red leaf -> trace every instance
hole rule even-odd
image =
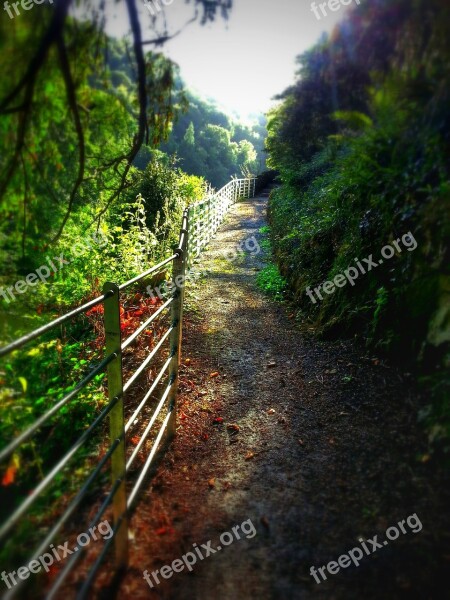
[[[9,466],[6,471],[2,479],[2,481],[1,485],[5,487],[10,485],[14,483],[17,470],[18,469],[14,466]]]

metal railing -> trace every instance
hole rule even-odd
[[[42,479],[36,487],[0,526],[0,542],[4,541],[36,501],[66,467],[108,416],[109,420],[109,447],[79,489],[55,524],[31,554],[30,560],[42,555],[55,540],[58,533],[81,505],[93,483],[103,471],[106,464],[110,461],[111,487],[87,528],[95,527],[111,504],[114,518],[113,534],[105,543],[100,554],[90,569],[77,598],[85,598],[110,547],[114,543],[116,569],[124,569],[128,563],[128,517],[148,474],[164,436],[170,441],[176,430],[176,412],[178,377],[181,353],[182,327],[185,282],[187,268],[211,239],[231,205],[240,199],[252,197],[255,192],[256,178],[246,179],[234,179],[212,196],[193,205],[184,211],[178,246],[171,256],[132,279],[119,285],[111,282],[105,283],[102,295],[58,318],[0,349],[0,357],[8,355],[61,325],[99,305],[103,305],[105,341],[105,356],[75,387],[0,451],[0,465],[10,458],[19,447],[34,436],[48,422],[55,417],[100,373],[107,371],[108,402],[90,425]],[[149,276],[159,273],[172,264],[172,291],[168,299],[123,342],[121,337],[120,293]],[[122,363],[123,352],[137,340],[140,334],[170,310],[170,325],[130,378],[124,382]],[[164,363],[129,420],[125,422],[125,398],[129,398],[129,390],[157,357]],[[155,408],[138,443],[127,460],[127,437],[150,399],[154,397],[160,383],[163,387]],[[131,491],[127,492],[126,483],[129,472],[159,417],[163,421]],[[81,546],[78,552],[71,555],[55,579],[46,597],[53,598],[85,552]],[[5,600],[16,597],[25,581],[19,580],[17,585],[4,595]]]
[[[256,189],[256,178],[249,178],[245,179],[233,179],[216,193],[210,197],[203,200],[189,207],[188,212],[189,222],[192,224],[190,233],[191,239],[188,260],[188,268],[190,268],[193,260],[197,257],[213,236],[231,205],[238,200],[253,197]]]

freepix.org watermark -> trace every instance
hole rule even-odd
[[[27,11],[31,10],[35,4],[39,5],[43,4],[46,0],[23,0],[15,2],[11,2],[11,3],[6,0],[4,3],[4,9],[7,13],[11,20],[12,19],[20,15],[19,5],[23,10]],[[49,4],[53,4],[53,0],[47,0]]]
[[[396,526],[392,526],[387,529],[385,533],[387,540],[379,542],[377,534],[370,539],[358,538],[361,547],[357,546],[348,551],[347,553],[340,556],[337,561],[330,561],[328,564],[316,569],[313,565],[310,569],[310,574],[315,580],[317,584],[322,583],[317,573],[318,572],[321,576],[324,582],[327,578],[325,571],[332,575],[337,574],[341,568],[345,569],[354,564],[357,568],[366,554],[367,556],[388,545],[389,541],[393,541],[397,540],[401,533],[405,534],[409,533],[404,524],[415,534],[421,531],[423,527],[419,517],[415,513],[398,522]]]
[[[4,570],[1,574],[1,578],[7,587],[9,589],[18,584],[18,580],[25,580],[29,578],[31,574],[37,574],[43,569],[48,573],[52,565],[57,561],[62,561],[67,557],[79,551],[79,549],[88,545],[93,540],[98,540],[96,529],[104,541],[110,539],[113,534],[113,529],[106,519],[97,525],[89,528],[88,532],[84,532],[79,534],[76,541],[77,545],[70,550],[68,540],[62,545],[55,546],[51,543],[48,549],[52,552],[45,553],[30,561],[27,566],[23,566],[9,573]]]
[[[311,6],[311,10],[314,14],[316,16],[317,20],[321,20],[322,16],[325,17],[328,15],[327,9],[334,12],[340,10],[341,6],[348,6],[354,1],[357,5],[361,4],[361,0],[327,0],[326,2],[320,2],[317,7],[316,2],[312,2]]]
[[[37,268],[35,272],[28,274],[23,280],[19,280],[12,286],[4,287],[0,288],[0,296],[8,303],[15,300],[15,294],[24,294],[29,288],[37,285],[41,282],[44,283],[65,266],[70,264],[71,260],[66,258],[63,252],[58,256],[50,258],[46,255],[46,263]],[[93,232],[91,236],[77,242],[70,247],[70,255],[78,257],[93,249],[93,242],[98,248],[102,248],[108,244],[108,238],[101,232]]]
[[[143,0],[146,7],[152,16],[156,16],[157,14],[163,10],[161,4],[164,6],[169,6],[175,1],[173,0]]]
[[[179,558],[174,560],[170,565],[165,565],[149,574],[148,570],[143,571],[143,577],[150,587],[155,588],[154,583],[160,584],[159,575],[164,579],[170,579],[174,573],[182,572],[186,567],[190,572],[199,559],[201,561],[219,552],[225,547],[230,545],[236,540],[241,540],[241,532],[247,540],[253,538],[257,532],[250,518],[238,525],[233,527],[231,532],[223,532],[219,538],[220,543],[215,547],[211,546],[213,541],[209,540],[199,546],[195,542],[192,546],[193,550],[186,553]]]
[[[310,287],[307,287],[306,292],[312,303],[316,305],[317,301],[313,292],[315,292],[318,299],[323,300],[322,291],[329,295],[334,293],[337,288],[342,288],[348,283],[353,286],[360,273],[364,275],[374,269],[383,264],[385,260],[389,260],[394,256],[396,252],[401,253],[402,249],[400,242],[410,252],[417,248],[417,243],[412,233],[409,232],[391,243],[393,245],[386,245],[381,250],[381,254],[382,258],[377,261],[373,259],[373,254],[361,261],[357,258],[354,259],[358,268],[352,266],[345,270],[343,274],[336,275],[333,280],[324,282],[318,286],[312,291]]]

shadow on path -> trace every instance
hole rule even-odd
[[[266,195],[235,205],[196,269],[204,274],[198,285],[188,291],[180,390],[178,435],[131,523],[134,534],[130,569],[118,593],[119,598],[165,598],[177,600],[300,599],[443,598],[440,586],[444,580],[444,516],[447,505],[437,486],[438,475],[430,464],[417,460],[425,451],[424,440],[416,424],[417,399],[402,375],[351,342],[320,342],[302,337],[284,306],[263,295],[256,287],[256,273],[264,265],[264,255],[246,252],[231,263],[223,256],[235,252],[238,244],[254,235],[261,242],[260,228],[265,224]],[[385,529],[416,513],[423,527],[419,533],[408,531],[362,559],[359,568],[352,564],[318,583],[310,574],[310,566],[322,567],[357,546],[359,538],[386,540]],[[141,575],[144,570],[155,571],[211,539],[216,550],[221,534],[250,519],[257,532],[253,537],[244,536],[196,564],[190,573],[186,568],[150,588]]]

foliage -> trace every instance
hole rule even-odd
[[[362,5],[350,13],[330,38],[324,38],[311,50],[300,57],[300,79],[282,97],[282,102],[271,115],[268,126],[269,164],[279,172],[284,185],[272,194],[270,208],[273,247],[283,275],[289,281],[301,313],[324,335],[363,335],[369,345],[389,353],[404,365],[417,366],[422,373],[443,379],[448,350],[448,217],[450,205],[450,171],[447,159],[450,147],[449,84],[450,45],[444,24],[449,21],[449,7],[439,0],[411,4],[380,1]],[[346,285],[314,305],[306,294],[306,289],[330,280],[355,263],[355,258],[378,257],[383,246],[411,231],[419,246],[413,253],[403,251],[386,264],[360,277],[354,286]],[[435,414],[448,414],[441,404]]]
[[[260,243],[261,248],[264,250],[270,262],[261,270],[257,273],[256,282],[259,287],[275,301],[279,301],[283,299],[287,284],[286,280],[281,275],[278,266],[271,261],[272,257],[272,247],[269,236],[271,232],[270,226],[264,226],[259,229],[259,233],[263,234],[263,238]]]
[[[282,300],[284,292],[286,288],[286,281],[280,274],[279,270],[276,264],[271,263],[267,265],[258,273],[256,278],[258,286],[274,300]]]

